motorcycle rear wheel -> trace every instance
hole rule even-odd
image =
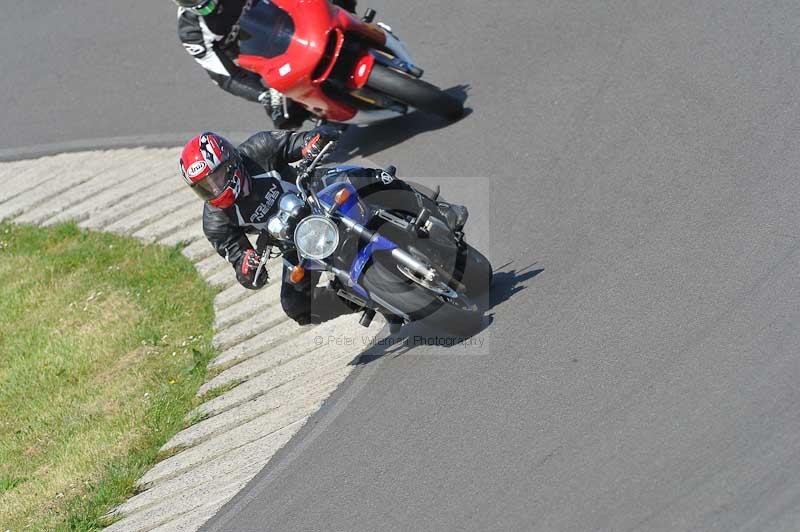
[[[438,115],[450,120],[456,120],[464,116],[464,108],[462,102],[433,85],[422,80],[379,64],[375,64],[367,82],[367,86],[378,91],[382,92],[395,99],[410,106],[426,112]]]

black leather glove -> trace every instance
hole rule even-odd
[[[305,142],[302,152],[304,157],[316,157],[325,146],[330,142],[338,141],[341,137],[343,133],[343,127],[331,124],[325,124],[306,133]]]
[[[262,255],[259,255],[253,248],[246,250],[240,260],[236,263],[235,268],[237,280],[243,287],[255,290],[264,286],[268,280],[266,265],[262,268],[257,280],[256,277],[258,267],[262,259]]]

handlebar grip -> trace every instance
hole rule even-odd
[[[320,155],[329,153],[331,149],[335,147],[337,141],[328,141],[318,150],[320,151],[311,150],[302,158],[299,164],[299,168],[303,171],[306,171],[314,162]]]

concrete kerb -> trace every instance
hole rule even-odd
[[[12,218],[20,222],[47,224],[76,219],[81,227],[137,236],[169,246],[186,243],[181,253],[194,263],[199,274],[210,283],[225,288],[215,298],[215,345],[225,348],[209,366],[222,372],[204,385],[205,392],[218,388],[219,383],[242,383],[195,409],[189,418],[204,418],[175,436],[163,449],[181,451],[153,467],[137,484],[144,490],[115,509],[115,515],[124,516],[108,530],[196,530],[242,488],[298,430],[352,370],[350,363],[361,351],[355,345],[318,349],[314,342],[317,337],[362,331],[355,316],[344,317],[319,327],[300,327],[287,319],[279,304],[281,260],[270,262],[269,271],[274,284],[261,291],[249,291],[236,284],[233,271],[203,237],[199,221],[202,206],[181,181],[175,170],[176,148],[131,148],[70,153],[0,164],[0,177],[7,182],[0,194],[0,219]],[[170,219],[163,214],[177,212],[181,214]]]
[[[261,289],[258,293],[252,296],[244,298],[238,305],[229,308],[218,314],[214,324],[215,330],[219,332],[224,330],[242,321],[250,318],[257,313],[279,305],[280,290],[280,285],[275,283]],[[209,279],[208,282],[213,284],[213,280]]]
[[[202,206],[197,204],[197,198],[183,186],[165,194],[160,194],[155,190],[150,194],[138,195],[129,206],[130,210],[112,220],[109,215],[107,223],[101,228],[105,231],[123,234],[132,234],[151,223],[158,220],[163,216],[166,209],[180,209],[193,206],[195,215],[202,213]]]
[[[266,416],[257,418],[224,433],[211,440],[206,441],[198,445],[185,450],[158,463],[136,483],[141,488],[151,488],[157,483],[172,478],[188,471],[193,468],[216,459],[257,440],[268,438],[282,439],[288,433],[295,433],[305,421],[305,418],[295,419],[279,428],[275,428],[275,423]]]
[[[293,405],[297,393],[306,394],[314,390],[327,387],[329,383],[328,377],[345,369],[345,365],[354,359],[354,350],[333,355],[330,360],[316,365],[316,361],[309,361],[302,357],[290,361],[241,385],[230,392],[219,397],[220,401],[205,403],[192,412],[196,415],[206,415],[211,416],[199,422],[165,444],[161,451],[166,451],[181,446],[193,445],[198,441],[247,419],[251,419],[267,413],[278,408]]]
[[[76,154],[70,162],[79,167],[71,171],[67,165],[59,165],[55,168],[49,168],[47,173],[43,170],[42,174],[47,176],[41,181],[36,180],[37,172],[32,172],[30,176],[26,178],[26,186],[21,187],[20,192],[0,203],[0,219],[12,218],[21,215],[45,201],[55,198],[75,187],[84,183],[108,170],[108,162],[101,157],[92,158],[88,157],[83,158]],[[130,158],[132,154],[128,153],[120,156],[120,159],[126,160]],[[36,183],[32,187],[30,183]]]
[[[183,206],[176,208],[171,211],[169,216],[157,216],[132,234],[133,236],[147,242],[154,242],[160,240],[179,229],[190,226],[196,229],[200,224],[202,216],[202,207],[198,205],[197,198],[191,198],[191,201],[187,201]]]
[[[138,165],[146,166],[148,162],[156,160],[161,154],[152,154],[144,152],[137,160],[137,166],[130,165],[125,167],[124,171],[117,172],[113,167],[97,173],[87,181],[64,192],[58,196],[40,203],[33,209],[18,217],[17,222],[41,224],[50,218],[64,211],[63,205],[82,208],[87,201],[106,190],[113,189],[118,182],[137,176],[141,171]]]
[[[183,248],[182,253],[186,258],[195,263],[213,255],[217,255],[216,252],[205,239],[199,239],[199,240]]]
[[[77,203],[43,222],[43,225],[50,225],[71,219],[82,221],[105,212],[119,212],[121,203],[130,198],[131,208],[135,208],[136,200],[140,198],[143,190],[157,189],[162,188],[169,192],[184,186],[178,181],[164,179],[164,173],[161,169],[148,166],[142,171],[137,170],[129,174],[116,174],[113,179],[118,184],[99,193],[94,194],[85,201]],[[158,150],[154,157],[160,158],[173,150]]]
[[[209,365],[209,367],[220,371],[261,353],[266,349],[273,347],[291,335],[300,334],[295,323],[288,320],[266,331],[227,349],[218,355]],[[269,307],[280,305],[278,301],[269,305]],[[226,327],[222,327],[217,330],[222,331]]]
[[[108,207],[92,213],[88,219],[79,224],[83,228],[107,231],[109,226],[129,216],[136,215],[136,213],[147,205],[165,198],[172,198],[166,202],[174,202],[173,195],[183,195],[184,186],[181,182],[177,183],[173,180],[157,179],[143,187],[139,184],[133,185],[134,189],[130,191],[130,186],[121,185],[118,189],[124,189],[122,194],[113,202],[108,204]]]
[[[172,449],[193,447],[233,430],[259,418],[263,418],[264,426],[281,427],[288,422],[311,414],[317,409],[316,405],[326,398],[341,381],[342,375],[350,371],[340,364],[333,368],[327,366],[325,372],[319,371],[314,377],[314,382],[297,381],[305,386],[300,393],[292,394],[291,380],[285,387],[278,388],[250,403],[214,416],[193,426],[191,431],[186,431],[163,446],[163,451],[167,452]],[[286,394],[285,398],[274,398],[274,394]]]
[[[318,339],[353,330],[359,327],[352,316],[343,316],[316,327],[305,327],[292,339],[273,346],[256,356],[247,359],[227,369],[203,385],[197,393],[205,394],[214,389],[225,385],[250,379],[305,353],[309,353],[322,347]]]
[[[195,268],[204,278],[208,278],[210,276],[226,267],[230,268],[230,264],[222,257],[215,253],[197,261],[195,264]]]
[[[218,349],[225,350],[285,321],[287,318],[281,306],[276,304],[267,308],[264,312],[258,313],[234,325],[219,331],[214,338],[213,345]]]
[[[193,226],[184,227],[167,236],[156,241],[158,244],[169,247],[183,245],[187,245],[197,240],[204,239],[204,237],[198,229],[199,223],[197,227]]]

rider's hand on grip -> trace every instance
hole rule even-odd
[[[266,268],[262,268],[256,280],[256,275],[263,257],[253,249],[248,249],[237,263],[235,267],[237,279],[242,286],[249,289],[259,289],[267,283],[268,279]]]
[[[306,143],[302,150],[303,157],[310,162],[317,157],[324,147],[329,143],[338,141],[341,137],[343,132],[341,127],[330,124],[325,124],[306,133]]]

